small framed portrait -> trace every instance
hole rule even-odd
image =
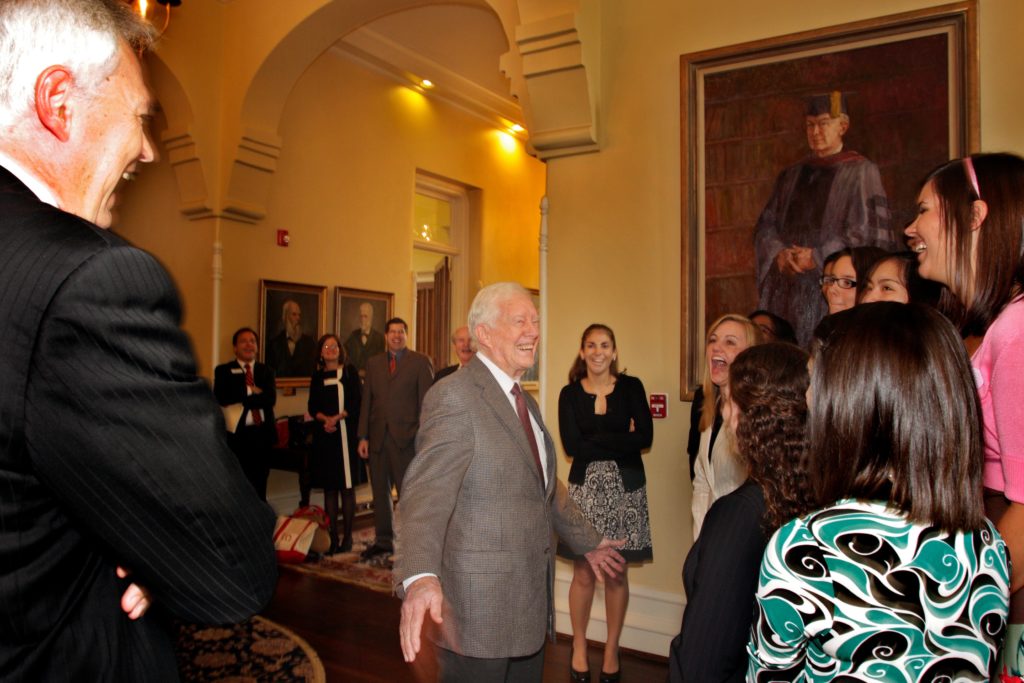
[[[393,306],[394,294],[390,293],[341,287],[335,287],[335,332],[343,342],[348,362],[355,366],[362,378],[365,374],[366,361],[371,356],[385,351],[384,325],[393,315]]]
[[[283,387],[307,386],[315,366],[316,342],[326,329],[326,303],[327,287],[266,280],[261,280],[259,292],[260,317],[259,328],[261,332],[260,359],[275,371],[278,386]]]

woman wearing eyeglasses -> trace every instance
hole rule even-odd
[[[335,335],[327,333],[318,342],[317,370],[311,376],[307,412],[314,418],[317,427],[313,433],[313,464],[314,484],[324,487],[325,510],[329,519],[331,544],[328,554],[350,551],[352,546],[352,530],[355,512],[355,486],[366,481],[365,468],[357,453],[358,440],[356,435],[361,399],[360,383],[356,369],[348,363],[344,349]],[[339,491],[341,496],[344,525],[344,538],[339,542],[337,523]]]
[[[823,265],[823,275],[819,281],[822,293],[828,305],[828,311],[830,315],[853,307],[856,302],[859,288],[858,273],[865,274],[880,259],[887,253],[883,248],[869,247],[848,247],[833,253],[826,258]]]
[[[1019,681],[1024,670],[1024,566],[1024,237],[1024,158],[1011,154],[978,154],[946,163],[931,173],[919,193],[917,218],[905,231],[918,258],[920,276],[945,284],[939,308],[958,326],[968,348],[981,405],[985,460],[983,481],[986,515],[993,520],[1008,546],[1012,562],[1010,624],[1002,659],[1004,680]]]

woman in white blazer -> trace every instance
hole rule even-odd
[[[736,314],[725,314],[708,327],[705,352],[706,364],[703,382],[704,403],[700,415],[700,443],[694,467],[693,491],[691,509],[693,520],[693,539],[698,537],[705,516],[714,501],[738,488],[746,478],[747,472],[736,453],[728,427],[719,434],[721,423],[721,408],[725,401],[723,392],[727,390],[730,364],[741,351],[762,341],[760,329],[746,317]]]

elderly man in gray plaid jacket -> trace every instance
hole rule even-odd
[[[585,553],[598,576],[618,574],[625,563],[614,549],[623,542],[604,539],[584,518],[555,474],[555,449],[535,402],[521,389],[518,380],[534,362],[539,338],[539,317],[527,291],[515,283],[497,283],[481,290],[471,306],[468,323],[480,352],[462,371],[430,389],[424,401],[415,457],[406,475],[395,569],[396,592],[404,598],[400,634],[404,658],[411,663],[420,650],[421,632],[427,613],[439,627],[431,637],[437,645],[441,681],[542,681],[545,632],[553,635],[554,532],[578,553]]]

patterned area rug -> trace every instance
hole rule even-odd
[[[332,556],[317,556],[313,554],[302,564],[283,564],[278,567],[284,571],[295,571],[333,580],[356,585],[379,592],[390,594],[392,590],[392,558],[378,555],[369,561],[362,561],[359,554],[374,541],[374,531],[372,527],[354,532],[353,538],[353,550],[347,553],[339,553]]]
[[[308,643],[288,629],[260,616],[255,616],[239,624],[228,626],[212,626],[189,624],[177,624],[176,652],[182,681],[213,683],[254,683],[258,681],[273,681],[285,683],[324,683],[326,679],[323,664]]]

